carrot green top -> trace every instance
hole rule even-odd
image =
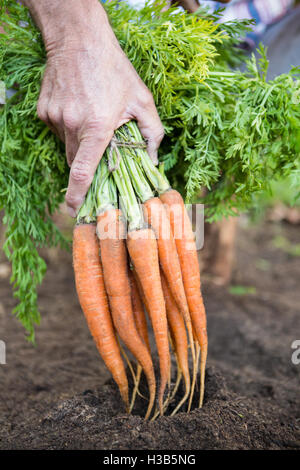
[[[77,224],[88,224],[93,223],[96,221],[94,203],[94,194],[91,187],[86,196],[85,200],[78,213],[77,218]]]
[[[145,149],[141,148],[136,151],[138,154],[141,164],[146,175],[153,187],[157,190],[159,194],[163,193],[170,189],[170,185],[167,179],[163,173],[161,173],[158,169],[153,163]],[[128,130],[131,140],[139,142],[142,138],[136,122],[132,121],[125,125]]]
[[[114,208],[117,207],[118,200],[117,193],[117,189],[113,178],[110,172],[109,172],[106,160],[106,157],[103,157],[96,171],[95,178],[93,183],[94,187],[95,201],[96,211],[96,215],[98,215],[103,212],[104,212],[110,208]]]

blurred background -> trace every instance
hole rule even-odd
[[[288,179],[272,183],[271,191],[261,193],[255,198],[251,212],[210,225],[206,223],[204,248],[199,253],[202,270],[203,292],[207,310],[209,338],[208,377],[216,375],[215,390],[224,388],[223,379],[231,397],[241,396],[244,404],[241,415],[250,417],[265,438],[251,437],[250,447],[287,447],[300,445],[299,385],[300,367],[291,362],[293,340],[300,339],[300,286],[300,198]],[[39,290],[39,303],[42,319],[37,329],[37,343],[35,347],[26,342],[23,328],[11,313],[15,303],[10,284],[10,266],[0,249],[0,339],[6,342],[7,364],[0,367],[0,448],[42,448],[49,445],[55,426],[61,426],[66,443],[67,448],[75,445],[63,420],[71,418],[67,413],[59,425],[50,414],[77,394],[81,397],[92,390],[101,389],[109,377],[91,338],[78,302],[74,284],[71,253],[53,249],[42,251],[48,267],[45,280]],[[230,16],[239,11],[239,3],[256,15],[259,3],[269,14],[261,15],[259,25],[248,38],[242,38],[242,46],[252,52],[261,40],[268,48],[268,56],[270,60],[269,77],[285,72],[292,66],[300,66],[300,2],[272,1],[231,2],[224,14]],[[63,205],[55,217],[58,226],[71,240],[74,221],[69,218]],[[77,432],[82,434],[78,441],[85,447],[101,445],[93,436],[85,437],[80,427]],[[201,2],[211,8],[221,7],[220,2]],[[242,449],[244,444],[234,432],[232,438]],[[243,427],[239,432],[247,439],[248,430]],[[3,242],[4,227],[0,228],[0,246]],[[210,409],[211,425],[214,429],[213,414]],[[281,421],[288,423],[287,427],[281,428]],[[205,426],[211,426],[208,417]],[[214,443],[220,437],[214,435]],[[239,423],[242,418],[235,416]]]

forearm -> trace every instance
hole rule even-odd
[[[96,26],[100,33],[102,29],[106,29],[110,28],[107,16],[103,8],[98,0],[70,0],[66,1],[56,0],[24,0],[23,2],[29,9],[34,20],[42,34],[47,52],[59,48],[64,48],[67,44],[78,43],[78,39],[83,40],[86,32]]]

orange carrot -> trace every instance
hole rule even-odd
[[[169,214],[160,199],[154,196],[150,186],[141,168],[134,157],[133,159],[129,152],[124,151],[123,157],[128,171],[132,180],[132,184],[138,196],[143,203],[143,212],[145,220],[155,233],[157,240],[159,259],[160,264],[165,275],[172,294],[184,318],[189,336],[193,362],[193,383],[195,383],[197,371],[195,360],[195,353],[192,330],[192,325],[185,292],[182,277],[180,264],[170,222]],[[155,166],[153,170],[157,171]]]
[[[178,363],[184,378],[186,391],[184,396],[176,408],[173,413],[175,414],[189,396],[190,390],[190,379],[188,361],[188,344],[184,321],[182,316],[173,297],[165,276],[161,270],[161,279],[162,285],[166,306],[167,317],[170,330],[174,345]]]
[[[149,308],[147,304],[147,300],[144,294],[142,286],[139,278],[135,269],[133,267],[132,273],[134,277],[139,294],[143,304],[145,305],[147,313],[149,310]]]
[[[168,383],[170,383],[170,357],[168,337],[168,329],[165,306],[160,277],[157,244],[154,232],[150,229],[146,229],[144,220],[141,214],[134,190],[123,158],[117,159],[115,153],[111,151],[111,160],[116,169],[112,174],[118,188],[123,209],[129,224],[129,231],[127,237],[127,246],[133,265],[138,277],[144,293],[146,306],[152,323],[160,362],[160,385],[158,397],[159,410],[163,415],[163,404],[164,392]]]
[[[165,304],[161,284],[157,245],[154,232],[150,229],[146,229],[134,230],[128,233],[127,240],[127,245],[130,256],[140,282],[142,286],[146,301],[146,304],[153,328],[160,362],[160,386],[158,400],[160,412],[163,415],[163,401],[165,389],[170,380],[170,357],[168,337],[168,329]]]
[[[200,370],[201,377],[200,398],[200,407],[203,403],[204,393],[205,369],[207,356],[207,338],[206,315],[201,290],[200,274],[196,246],[190,220],[186,211],[182,197],[176,190],[170,189],[160,195],[161,200],[170,207],[170,219],[181,267],[184,286],[194,331],[201,349]],[[181,236],[176,237],[176,232]]]
[[[109,309],[103,278],[102,268],[99,257],[99,249],[95,224],[75,225],[73,237],[73,261],[75,276],[76,287],[80,304],[86,318],[91,333],[94,339],[99,352],[112,375],[119,388],[121,396],[126,406],[127,410],[129,409],[128,386],[127,378],[124,365],[121,357],[120,350],[115,337],[115,333]]]
[[[112,208],[100,214],[97,218],[97,231],[100,243],[100,249],[103,268],[105,286],[108,296],[114,325],[121,339],[141,365],[145,373],[148,383],[150,396],[148,408],[145,419],[149,418],[155,399],[155,376],[151,357],[149,351],[138,333],[134,319],[131,301],[131,292],[128,274],[126,245],[125,242],[125,226],[122,219],[122,214],[120,210]]]
[[[168,212],[159,198],[154,196],[150,186],[141,168],[137,162],[129,152],[124,152],[124,157],[125,163],[130,175],[134,189],[143,204],[143,212],[145,220],[155,233],[157,240],[159,259],[162,269],[166,277],[173,296],[180,310],[183,315],[188,329],[191,342],[191,347],[193,352],[192,332],[191,321],[182,279],[180,264],[172,231]],[[195,358],[193,353],[193,360]]]
[[[129,270],[129,274],[131,289],[131,293],[132,307],[135,321],[137,329],[140,335],[140,336],[150,352],[151,351],[150,346],[148,332],[147,322],[143,305],[139,291],[138,285],[133,273],[132,270]]]
[[[175,241],[172,232],[169,215],[162,202],[158,197],[153,197],[144,202],[143,206],[145,219],[155,232],[157,240],[160,264],[168,282],[172,294],[179,308],[183,313],[185,317],[186,323],[190,324],[191,321],[188,309],[186,297],[183,284],[179,258],[177,253]]]
[[[143,206],[145,219],[152,228],[156,234],[160,264],[167,280],[168,286],[175,301],[184,318],[188,332],[193,360],[194,365],[195,363],[195,355],[192,330],[191,320],[184,288],[179,257],[177,251],[176,246],[171,227],[169,214],[161,200],[157,197],[153,197],[144,202]]]
[[[147,347],[151,355],[151,351],[148,334],[147,323],[143,304],[136,279],[134,275],[133,270],[129,269],[129,275],[131,290],[131,296],[133,313],[137,330],[144,343]],[[133,408],[137,392],[141,396],[142,396],[139,390],[139,386],[141,375],[142,369],[140,365],[138,365],[136,375],[136,382],[135,387],[133,391],[131,402],[131,409]]]

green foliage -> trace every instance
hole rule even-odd
[[[6,238],[3,249],[12,265],[12,282],[15,290],[14,295],[20,300],[14,311],[28,332],[30,340],[34,341],[34,323],[39,323],[39,314],[37,306],[37,286],[43,279],[46,269],[45,262],[38,253],[39,247],[61,244],[66,247],[66,242],[50,217],[63,199],[62,189],[67,183],[67,167],[65,162],[63,147],[42,122],[38,120],[36,113],[36,104],[39,94],[40,82],[44,69],[45,53],[38,33],[32,25],[25,9],[16,5],[10,8],[12,16],[9,20],[10,39],[1,34],[0,43],[0,57],[1,79],[5,82],[6,88],[14,87],[16,91],[15,95],[7,101],[0,114],[0,210],[4,210],[3,222],[6,227]],[[29,21],[30,27],[25,29],[18,26],[18,16]]]
[[[253,196],[253,205],[250,211],[251,219],[255,222],[260,221],[265,215],[268,208],[275,207],[279,204],[283,204],[288,207],[300,207],[300,198],[299,183],[295,177],[295,175],[290,175],[287,177],[274,181],[270,181],[268,190]]]
[[[299,69],[292,70],[290,74],[280,76],[271,82],[266,82],[267,61],[263,49],[260,70],[254,58],[248,61],[246,72],[233,71],[231,67],[241,61],[241,51],[236,47],[237,37],[243,34],[247,23],[216,24],[216,17],[201,11],[194,16],[174,9],[164,12],[160,11],[160,6],[147,5],[139,12],[123,2],[105,4],[113,28],[121,45],[140,75],[152,92],[166,131],[160,154],[170,182],[182,192],[189,201],[197,200],[201,185],[211,190],[206,197],[208,215],[212,220],[251,206],[253,194],[264,189],[275,177],[291,175],[295,185],[299,185],[300,163],[299,159],[300,143],[300,82],[296,80]],[[43,278],[46,267],[38,252],[39,247],[61,244],[66,246],[66,242],[52,221],[51,216],[63,199],[63,190],[67,185],[68,173],[63,146],[37,117],[36,106],[46,59],[41,37],[25,8],[15,2],[6,1],[7,12],[1,11],[1,17],[5,24],[6,34],[0,36],[0,80],[4,82],[7,89],[14,88],[16,93],[0,110],[0,208],[5,210],[6,239],[4,249],[12,265],[13,275],[12,280],[19,303],[15,311],[33,339],[35,323],[39,322],[36,288]]]
[[[229,293],[233,295],[238,296],[252,295],[256,294],[256,288],[251,286],[248,286],[236,285],[234,286],[230,286],[228,289]]]
[[[300,243],[292,244],[286,237],[278,235],[272,241],[273,246],[283,251],[291,256],[297,257],[300,256]]]

